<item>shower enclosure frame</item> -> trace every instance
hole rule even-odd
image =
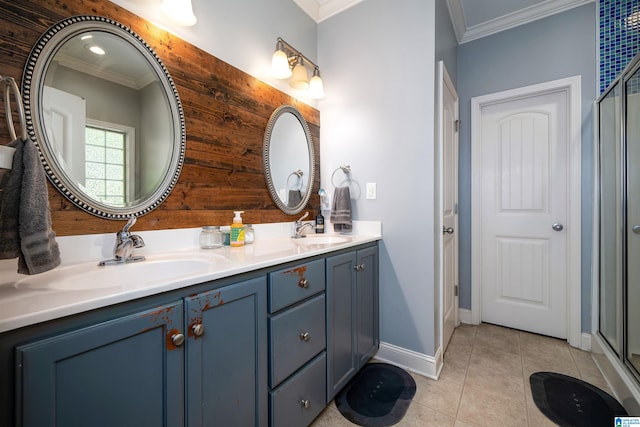
[[[631,332],[640,332],[640,321],[630,322],[630,318],[640,307],[629,307],[630,296],[640,292],[640,280],[629,280],[630,263],[639,262],[634,259],[628,260],[630,231],[632,226],[629,220],[629,188],[635,187],[630,179],[629,138],[629,117],[628,88],[633,82],[636,93],[640,93],[640,55],[637,55],[595,102],[595,186],[594,219],[594,286],[595,318],[592,348],[594,359],[605,375],[611,388],[630,414],[640,414],[640,361],[632,362],[630,345],[639,346],[640,341],[629,339]],[[634,133],[634,143],[640,145],[640,127]],[[614,120],[609,122],[607,114],[612,115]],[[637,324],[636,328],[630,328],[630,323]],[[613,130],[613,137],[605,133]],[[634,116],[640,123],[640,114]],[[613,171],[611,167],[611,156],[613,160]],[[613,112],[607,109],[613,105]],[[613,210],[613,218],[609,215]]]

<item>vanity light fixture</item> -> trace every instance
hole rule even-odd
[[[161,7],[162,12],[175,23],[182,26],[191,26],[196,25],[197,19],[193,12],[191,0],[163,0]]]
[[[323,81],[320,76],[319,67],[281,38],[278,38],[275,51],[272,58],[272,74],[275,78],[282,79],[292,78],[289,83],[292,88],[303,90],[308,90],[308,95],[312,98],[318,99],[324,97]],[[310,81],[307,66],[313,70],[313,75]]]

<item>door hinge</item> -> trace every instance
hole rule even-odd
[[[456,132],[460,132],[459,131],[462,126],[461,120],[455,120],[454,123],[454,128]]]
[[[458,214],[458,203],[454,203],[453,213],[456,214]]]
[[[458,285],[455,285],[454,288],[454,296],[456,296],[457,298],[458,294]]]

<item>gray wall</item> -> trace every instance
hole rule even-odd
[[[300,94],[289,87],[287,82],[275,79],[270,74],[271,58],[275,48],[277,37],[282,37],[311,60],[317,61],[317,24],[299,7],[291,0],[192,0],[193,9],[198,21],[194,27],[180,27],[169,21],[159,10],[160,0],[110,0],[113,2],[162,27],[166,28],[186,41],[202,49],[235,67],[285,92],[294,95]],[[310,105],[315,105],[315,101],[306,100]],[[325,69],[320,64],[321,72]]]
[[[435,7],[435,57],[436,62],[443,60],[452,81],[455,83],[457,79],[457,53],[458,45],[456,37],[445,0],[435,0]]]
[[[582,75],[582,249],[582,332],[591,332],[591,275],[593,163],[593,125],[592,106],[596,96],[596,70],[597,66],[596,47],[596,3],[591,3],[538,21],[461,45],[458,49],[458,92],[460,99],[460,115],[463,125],[460,135],[460,226],[460,307],[469,309],[471,305],[471,182],[470,101],[473,97],[577,75]]]
[[[434,114],[435,2],[420,0],[366,0],[343,12],[320,23],[318,27],[319,63],[322,70],[327,95],[319,104],[322,120],[321,133],[322,185],[332,194],[331,173],[343,163],[352,165],[354,217],[359,220],[381,220],[383,225],[380,261],[380,329],[382,341],[424,354],[434,355],[436,343],[434,259]],[[367,182],[377,183],[377,200],[365,200],[364,191]],[[356,193],[359,186],[363,194]]]

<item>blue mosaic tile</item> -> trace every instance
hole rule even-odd
[[[604,91],[639,51],[640,45],[640,0],[600,0],[599,4],[600,30],[600,91]]]

